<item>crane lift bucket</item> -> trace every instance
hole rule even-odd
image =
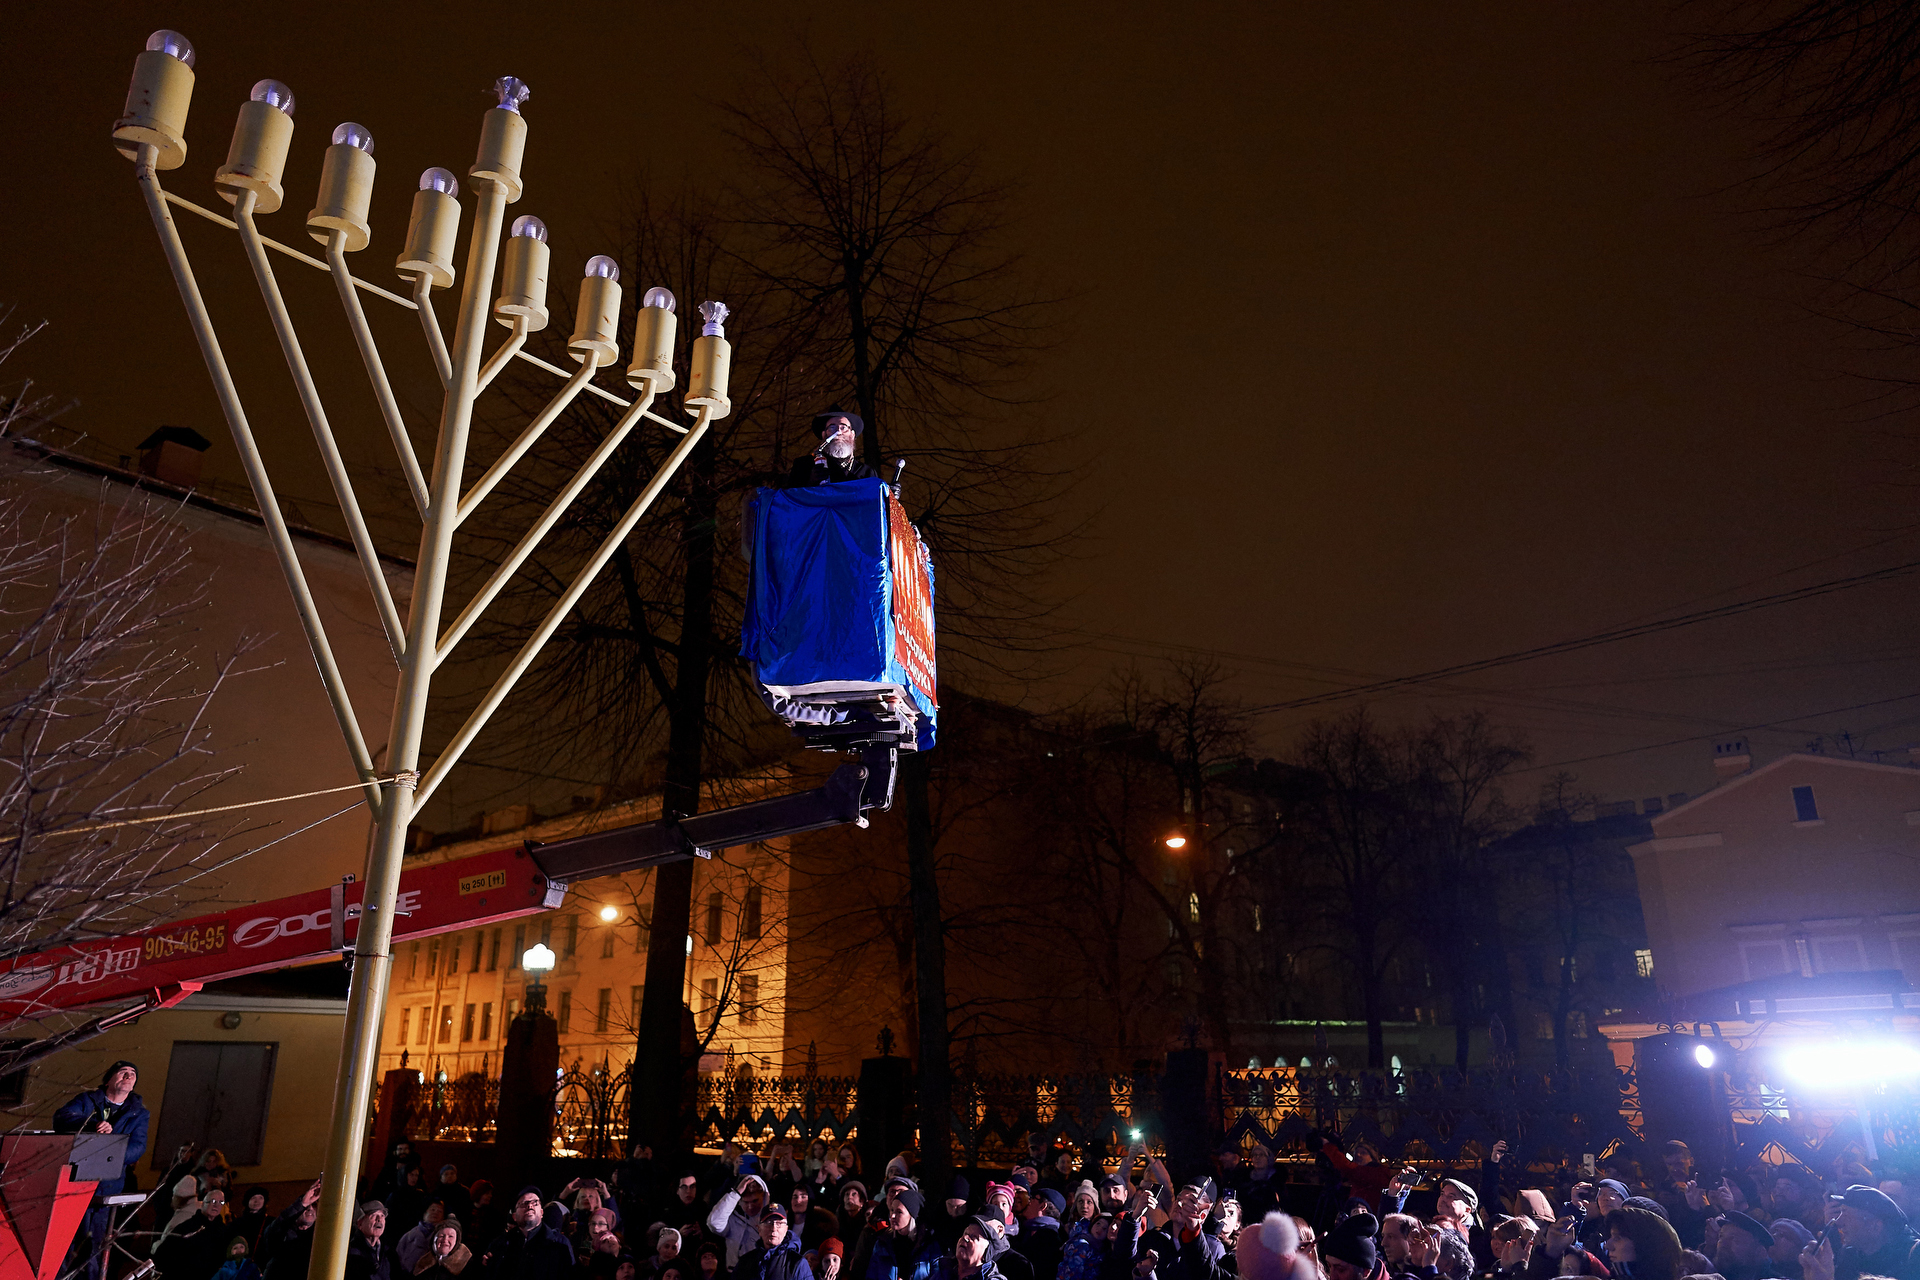
[[[761,488],[748,502],[743,533],[752,571],[741,645],[770,708],[812,747],[853,751],[875,745],[922,751],[934,744],[938,716],[932,564],[926,548],[890,485],[877,478],[799,488]]]

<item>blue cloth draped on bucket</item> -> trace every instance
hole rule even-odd
[[[758,680],[774,698],[826,702],[840,695],[856,698],[889,691],[907,697],[921,717],[919,735],[922,750],[932,744],[938,706],[904,666],[893,611],[894,592],[887,484],[876,478],[801,488],[761,489],[749,500],[744,533],[752,569],[740,651],[754,664]],[[917,540],[908,554],[920,554]],[[933,581],[927,568],[928,595]]]

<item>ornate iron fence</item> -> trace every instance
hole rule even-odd
[[[1030,1134],[1046,1145],[1062,1138],[1099,1158],[1124,1152],[1136,1129],[1159,1129],[1153,1121],[1160,1106],[1160,1081],[1151,1075],[1103,1075],[962,1077],[954,1082],[954,1139],[965,1164],[976,1167],[1007,1167],[1028,1162]]]
[[[598,1066],[583,1070],[578,1064],[562,1073],[555,1092],[554,1155],[617,1158],[624,1156],[628,1129],[628,1095],[631,1084],[631,1068]]]
[[[1225,1140],[1264,1144],[1280,1158],[1310,1159],[1307,1133],[1317,1129],[1336,1129],[1349,1149],[1364,1141],[1380,1159],[1437,1162],[1454,1166],[1478,1163],[1495,1141],[1506,1139],[1518,1160],[1530,1165],[1576,1159],[1581,1153],[1623,1148],[1636,1160],[1643,1154],[1633,1073],[1616,1069],[1533,1072],[1514,1069],[1416,1069],[1400,1072],[1280,1067],[1223,1071],[1215,1079],[1216,1130]]]
[[[694,1137],[700,1145],[717,1146],[731,1139],[751,1146],[777,1139],[806,1144],[818,1139],[836,1144],[857,1137],[857,1079],[850,1077],[801,1076],[795,1077],[760,1077],[730,1072],[700,1078],[696,1099]]]
[[[408,1096],[405,1114],[395,1132],[411,1138],[463,1142],[493,1142],[500,1095],[500,1082],[477,1073],[470,1073],[452,1080],[437,1076],[422,1082]]]

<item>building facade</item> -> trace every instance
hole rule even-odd
[[[0,444],[0,482],[47,518],[72,518],[79,536],[118,510],[146,505],[185,531],[190,564],[186,579],[204,586],[205,603],[192,617],[196,662],[202,672],[249,637],[255,645],[246,673],[215,698],[209,718],[211,760],[234,774],[194,796],[194,806],[210,808],[351,785],[356,779],[261,520],[241,503],[196,491],[177,436],[155,435],[142,470],[19,439]],[[344,981],[310,975],[277,984],[248,980],[212,986],[180,1004],[42,1060],[5,1083],[8,1111],[24,1128],[47,1127],[53,1111],[79,1090],[97,1086],[107,1064],[125,1057],[141,1067],[140,1092],[152,1114],[152,1145],[138,1172],[167,1168],[178,1142],[222,1146],[245,1182],[309,1178],[323,1157],[329,1108],[311,1100],[330,1097],[344,1018]],[[160,905],[156,922],[320,888],[363,870],[369,825],[351,790],[252,809],[222,849],[225,862],[196,883],[194,901]],[[292,529],[300,560],[329,628],[336,659],[368,727],[387,716],[397,675],[358,563],[347,541],[296,523]],[[97,1011],[15,1025],[4,1033],[14,1040],[39,1039]],[[381,565],[402,610],[412,582],[408,562],[390,558]]]

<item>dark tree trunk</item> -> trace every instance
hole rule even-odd
[[[904,804],[914,938],[915,987],[918,1006],[918,1078],[916,1090],[916,1117],[919,1131],[922,1186],[944,1188],[951,1175],[951,1085],[948,1017],[944,963],[944,928],[934,855],[929,788],[931,761],[924,752],[907,754],[900,769]]]
[[[690,931],[693,861],[666,864],[657,869],[633,1083],[629,1096],[630,1134],[653,1145],[657,1161],[680,1160],[691,1150],[683,1126],[683,1098],[692,1064],[683,1056],[681,1038],[685,1005],[685,940]],[[702,443],[689,461],[688,492],[681,519],[688,563],[683,581],[683,607],[663,784],[663,815],[692,815],[700,810],[712,651],[712,597],[715,573],[715,497],[712,481],[714,455],[711,443]]]

